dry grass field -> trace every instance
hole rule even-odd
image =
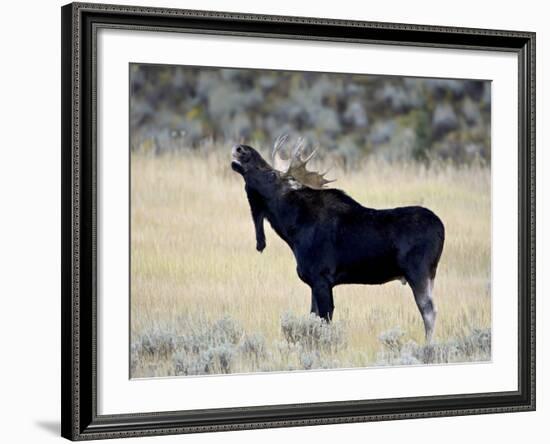
[[[345,191],[365,206],[383,208],[410,205],[424,205],[440,216],[446,226],[446,241],[435,284],[435,302],[439,310],[433,345],[425,346],[423,325],[409,287],[394,282],[379,286],[341,286],[335,288],[334,322],[328,326],[315,317],[309,317],[310,290],[296,275],[294,258],[288,246],[266,225],[267,249],[261,254],[256,251],[254,229],[241,177],[230,169],[230,152],[229,148],[199,155],[189,151],[158,156],[133,153],[131,160],[131,377],[142,377],[303,369],[484,360],[490,359],[491,293],[491,232],[490,169],[479,165],[468,166],[436,165],[428,168],[417,163],[390,163],[368,158],[350,172],[334,166],[329,175],[338,179],[333,185]]]

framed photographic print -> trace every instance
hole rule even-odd
[[[62,9],[62,436],[77,440],[534,410],[535,406],[535,33],[122,6],[72,3]]]

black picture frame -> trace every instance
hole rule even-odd
[[[77,440],[325,424],[523,411],[535,410],[535,33],[525,32],[295,17],[289,17],[95,4],[73,3],[62,7],[61,61],[62,109],[62,277],[62,437]],[[518,288],[518,391],[337,402],[108,415],[97,415],[96,342],[96,176],[96,98],[95,71],[96,32],[99,27],[216,34],[416,46],[514,52],[517,56],[519,69],[519,172],[518,195],[519,220],[518,245],[519,249]]]

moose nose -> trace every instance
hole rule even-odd
[[[232,148],[232,153],[233,157],[236,157],[240,155],[244,154],[245,151],[241,144],[234,144]]]

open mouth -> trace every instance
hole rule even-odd
[[[236,153],[233,153],[232,156],[232,164],[235,163],[239,165],[241,165],[241,163]]]
[[[243,173],[243,169],[242,164],[239,157],[239,153],[237,152],[237,148],[235,145],[232,150],[232,156],[231,166],[233,170],[237,172],[242,174]]]
[[[232,153],[232,159],[231,164],[233,168],[234,170],[236,166],[241,167],[242,167],[242,165],[237,153],[234,150]]]
[[[244,170],[239,160],[233,156],[232,158],[231,167],[234,171],[239,173],[242,174],[244,173]]]
[[[236,145],[232,147],[231,155],[232,153],[232,162],[234,162],[240,165],[241,163],[239,158],[238,147],[237,145]]]

